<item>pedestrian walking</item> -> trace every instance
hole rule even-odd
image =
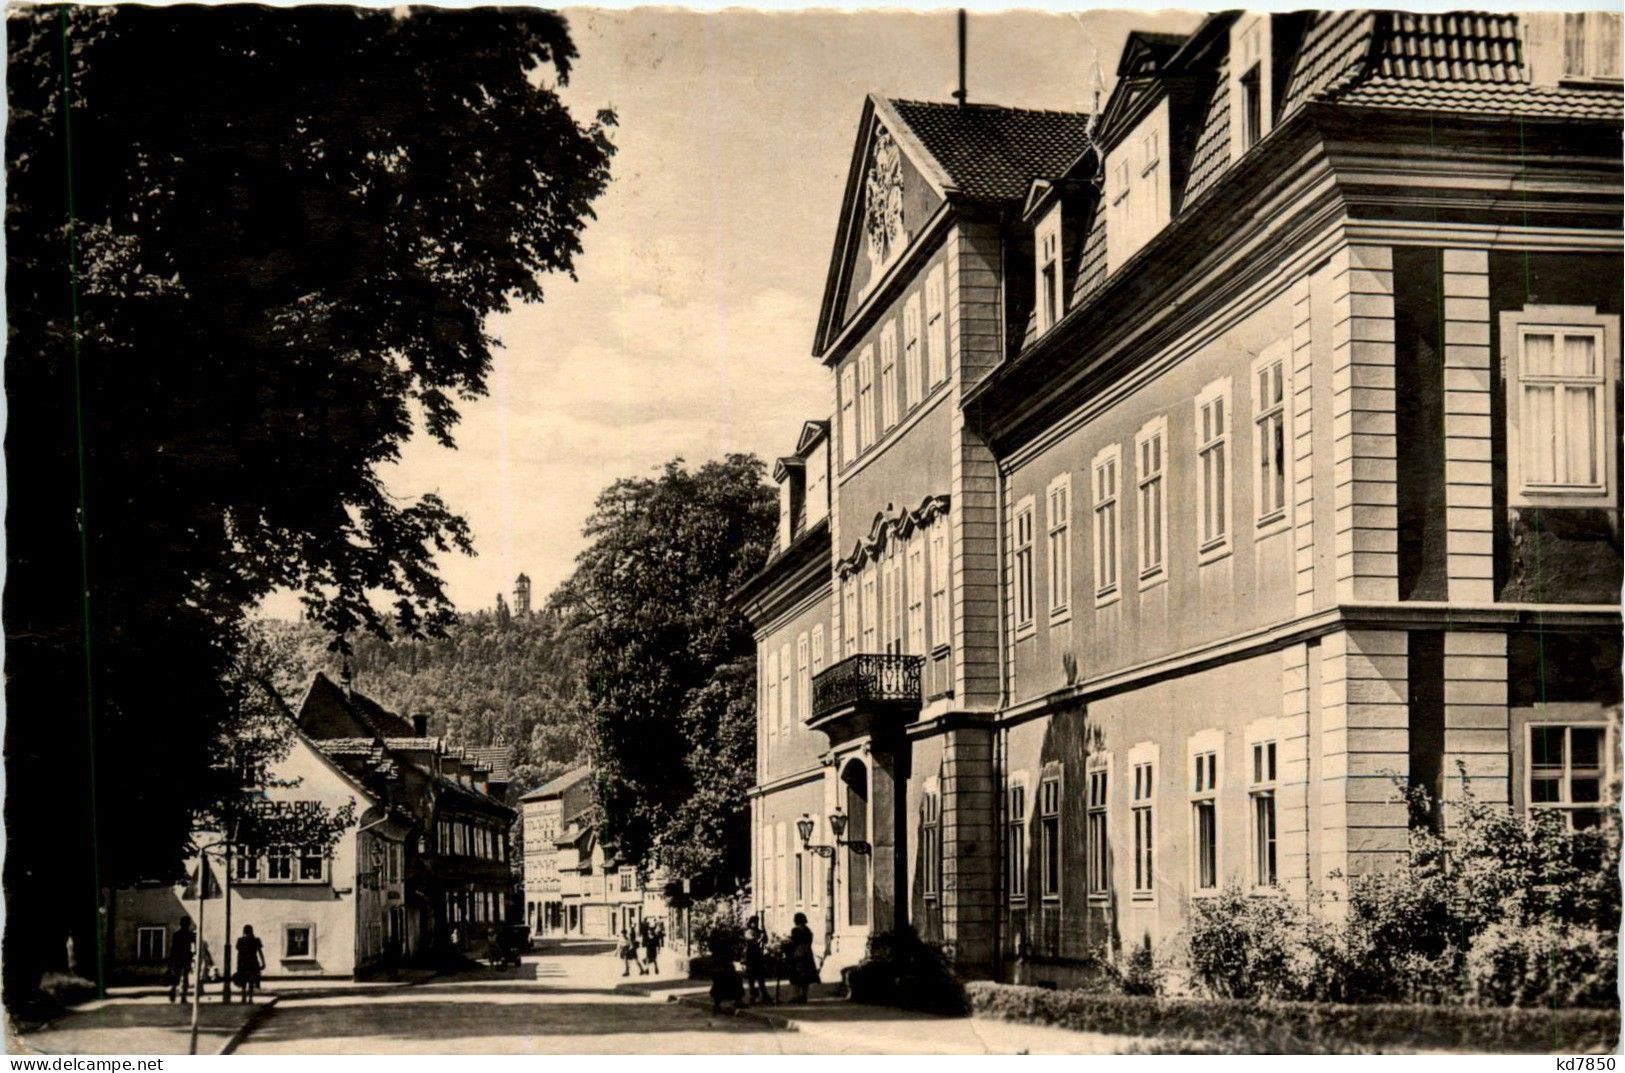
[[[658,941],[653,925],[646,920],[642,926],[642,933],[641,938],[643,946],[645,966],[655,974],[659,976],[658,962],[657,957],[659,948]]]
[[[632,965],[637,962],[637,947],[630,928],[624,928],[620,934],[617,949],[617,954],[623,962],[623,977],[629,976]],[[644,971],[640,968],[640,975]]]
[[[794,1002],[806,1002],[810,985],[819,981],[819,971],[813,948],[813,934],[808,925],[805,914],[797,912],[793,919],[794,924],[789,937],[791,950],[790,954],[789,977],[792,985]]]
[[[770,1002],[765,982],[766,970],[766,937],[757,915],[749,919],[743,936],[744,943],[745,980],[748,992],[747,997],[751,1004]]]
[[[240,989],[242,1002],[252,1004],[254,993],[260,986],[265,960],[262,941],[255,935],[251,925],[244,925],[242,933],[235,944],[237,970],[234,974],[234,981]]]
[[[171,939],[167,975],[170,986],[168,1000],[172,1003],[177,1002],[177,991],[182,1002],[187,998],[192,981],[193,961],[196,950],[196,935],[189,917],[182,917]]]

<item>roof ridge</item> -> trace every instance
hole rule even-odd
[[[979,109],[1037,115],[1048,115],[1068,117],[1080,116],[1085,117],[1089,115],[1088,111],[1050,108],[1037,108],[1022,106],[1000,104],[991,102],[967,102],[963,104],[950,101],[938,101],[901,97],[887,97],[889,103],[922,107],[941,108],[946,110]]]

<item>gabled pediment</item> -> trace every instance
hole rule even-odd
[[[907,249],[927,219],[952,191],[951,180],[888,100],[872,94],[864,102],[842,202],[815,342],[815,352],[821,353],[849,315]]]
[[[794,452],[804,458],[814,445],[828,434],[829,426],[828,421],[805,421]]]

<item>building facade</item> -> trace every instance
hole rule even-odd
[[[340,685],[317,673],[298,708],[298,725],[335,764],[411,823],[405,863],[404,955],[422,959],[446,951],[481,954],[492,930],[520,915],[515,855],[510,851],[510,835],[517,813],[503,802],[510,763],[505,749],[468,751],[429,734],[427,715],[406,718],[389,711],[348,684]]]
[[[1426,787],[1444,824],[1467,776],[1476,797],[1595,823],[1611,778],[1620,720],[1620,84],[1618,14],[1432,15],[1352,12],[1211,15],[1190,35],[1130,34],[1111,96],[1095,116],[872,98],[864,105],[814,349],[831,374],[826,562],[816,570],[805,522],[739,596],[758,629],[760,778],[755,797],[754,892],[773,920],[821,886],[788,864],[802,849],[791,815],[844,812],[853,842],[837,854],[834,940],[842,961],[861,955],[861,938],[905,924],[949,945],[966,971],[1059,983],[1127,944],[1173,945],[1191,901],[1230,887],[1293,898],[1396,861],[1412,821],[1395,784]],[[810,497],[806,466],[776,471],[792,520]],[[812,632],[822,626],[826,646],[812,671]]]
[[[582,814],[591,803],[590,767],[582,766],[562,775],[519,797],[523,836],[523,896],[525,904],[525,921],[536,938],[566,933],[559,844],[567,817],[574,818]]]
[[[353,803],[354,819],[331,847],[280,846],[255,854],[212,852],[202,867],[194,860],[186,883],[158,884],[117,891],[112,898],[108,936],[110,961],[116,979],[156,979],[164,975],[171,941],[180,919],[189,917],[207,945],[216,968],[224,969],[224,955],[248,925],[263,944],[267,977],[348,977],[381,967],[404,934],[406,842],[411,824],[334,763],[313,741],[295,731],[288,756],[271,767],[272,784],[263,789],[264,799],[276,806],[333,812]],[[201,831],[194,841],[206,847],[220,842],[217,835]]]

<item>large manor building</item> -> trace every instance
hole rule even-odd
[[[863,103],[814,349],[830,385],[775,473],[782,494],[779,542],[768,565],[735,596],[757,629],[760,695],[752,854],[754,899],[775,933],[806,911],[820,942],[831,919],[837,963],[857,960],[869,935],[910,924],[973,972],[1062,983],[1100,952],[1176,943],[1191,902],[1229,887],[1289,898],[1389,864],[1405,852],[1410,816],[1395,783],[1426,786],[1446,824],[1466,774],[1476,797],[1596,823],[1609,793],[1620,723],[1621,18],[1617,13],[1447,14],[1344,12],[1210,15],[1190,35],[1129,34],[1112,93],[1094,115],[872,98]],[[832,863],[804,847],[796,822],[811,818],[814,845],[831,844],[836,811],[847,829]]]

